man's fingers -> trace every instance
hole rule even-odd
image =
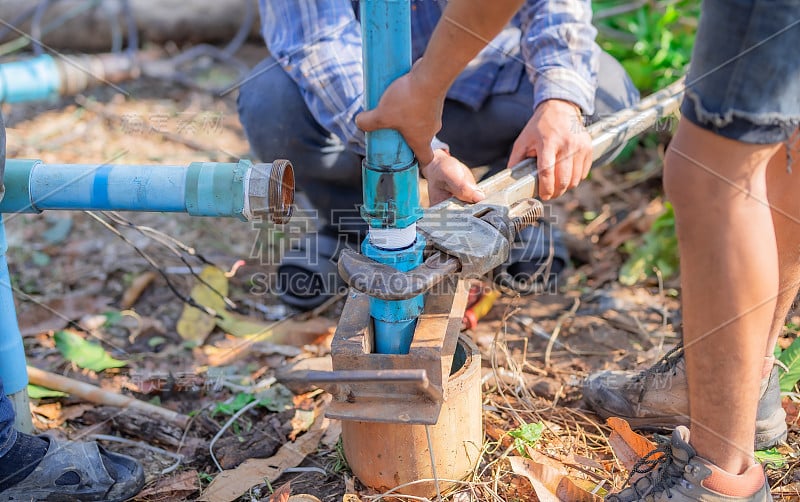
[[[584,174],[584,167],[586,159],[586,155],[585,152],[579,152],[576,156],[576,160],[573,166],[569,188],[571,189],[577,187],[583,178]]]
[[[467,179],[463,179],[457,182],[448,183],[447,188],[448,191],[459,200],[470,203],[478,203],[486,197],[483,191],[480,190],[475,182]]]
[[[430,142],[427,143],[409,144],[417,159],[420,167],[425,166],[431,163],[434,159],[434,155],[433,150],[431,147]]]
[[[555,152],[549,149],[545,146],[537,157],[537,163],[539,186],[539,195],[542,200],[548,200],[554,196],[556,179]]]
[[[370,132],[385,128],[381,123],[380,116],[375,110],[360,112],[355,118],[355,121],[358,128],[366,132]]]
[[[522,142],[518,141],[514,143],[508,162],[507,168],[511,168],[520,162],[526,159],[528,155],[527,148]]]

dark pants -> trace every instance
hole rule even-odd
[[[296,85],[273,58],[269,57],[254,68],[250,76],[241,87],[238,102],[239,115],[254,154],[263,162],[281,158],[289,159],[294,165],[298,188],[305,192],[322,217],[340,227],[349,226],[339,222],[332,211],[350,210],[348,221],[358,220],[355,209],[362,201],[361,176],[362,157],[348,150],[339,138],[323,128],[311,115]],[[505,167],[514,142],[531,117],[533,109],[533,87],[524,76],[516,93],[491,96],[480,110],[475,111],[455,101],[447,100],[443,111],[443,127],[438,137],[449,145],[454,156],[471,167],[490,165],[492,173]],[[639,95],[622,66],[608,54],[601,52],[598,88],[596,95],[594,120],[630,106],[638,101]]]
[[[3,387],[2,380],[0,380],[0,457],[6,454],[12,447],[16,438],[16,431],[14,428],[15,414],[12,403],[5,393]]]

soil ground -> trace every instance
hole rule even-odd
[[[148,485],[140,500],[194,500],[219,472],[208,452],[210,442],[231,416],[219,407],[273,375],[281,366],[329,353],[330,329],[337,322],[342,300],[317,313],[316,332],[275,345],[261,344],[227,358],[227,351],[237,340],[218,328],[197,347],[185,342],[175,330],[184,305],[158,274],[128,308],[121,305],[124,296],[154,269],[136,250],[84,212],[54,212],[37,215],[6,215],[10,264],[29,364],[193,416],[185,431],[155,419],[97,406],[75,397],[39,399],[32,404],[37,426],[71,438],[108,433],[134,441],[130,444],[107,443],[110,448],[131,454],[145,462]],[[628,287],[616,280],[625,257],[621,245],[640,238],[663,208],[660,186],[661,161],[668,133],[649,134],[625,161],[595,171],[590,180],[552,205],[552,216],[565,233],[574,264],[548,293],[525,297],[503,295],[470,334],[483,352],[485,453],[474,479],[445,495],[449,500],[536,500],[529,482],[509,468],[508,457],[517,454],[505,434],[525,423],[543,422],[546,431],[535,449],[564,465],[572,477],[602,482],[605,489],[621,488],[627,473],[607,442],[610,429],[583,403],[580,384],[586,376],[598,370],[643,368],[655,361],[679,339],[678,279],[653,280]],[[234,161],[249,157],[248,145],[237,117],[234,91],[222,97],[142,78],[119,86],[122,91],[103,88],[48,104],[2,106],[7,125],[9,158],[36,158],[48,163],[117,163],[186,164],[196,161]],[[311,316],[282,307],[276,299],[256,286],[258,274],[271,273],[275,264],[257,253],[275,245],[274,234],[252,223],[164,214],[124,214],[126,219],[158,230],[185,243],[227,272],[239,259],[246,262],[230,279],[230,297],[252,321],[263,323],[289,318],[308,323]],[[304,417],[322,402],[321,394],[313,392],[296,395],[285,412],[259,407],[248,410],[215,442],[215,455],[225,469],[233,468],[249,457],[272,457],[293,431],[302,437]],[[270,492],[290,481],[293,494],[311,494],[324,501],[339,501],[348,493],[369,501],[374,494],[361,487],[344,466],[334,437],[322,442],[302,463],[302,469],[250,489],[240,500],[284,500]],[[64,359],[54,343],[54,332],[67,328],[100,342],[110,354],[129,363],[124,367],[95,374]],[[147,253],[184,295],[196,284],[185,263],[166,247],[130,229],[122,230],[135,247]],[[768,469],[776,499],[795,500],[800,491],[795,450],[797,413],[793,415],[782,467]],[[244,51],[251,64],[266,53],[253,45]],[[164,451],[183,454],[181,465],[166,473],[176,461]]]

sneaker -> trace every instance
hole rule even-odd
[[[583,384],[583,394],[589,406],[603,419],[613,416],[623,418],[635,429],[655,430],[670,429],[680,425],[689,426],[688,389],[683,346],[681,342],[651,367],[642,371],[603,371],[590,376]],[[772,367],[770,373],[762,382],[757,416],[755,450],[768,449],[785,440],[787,436],[785,413],[781,405],[777,367]]]
[[[736,497],[720,493],[709,488],[709,476],[713,473],[707,463],[700,459],[693,448],[689,444],[689,429],[679,425],[673,432],[671,441],[660,446],[638,461],[631,471],[631,476],[638,474],[643,476],[632,482],[630,478],[625,489],[618,493],[608,495],[605,500],[611,502],[660,502],[669,500],[675,502],[701,501],[706,502],[769,502],[773,501],[765,475],[760,490],[750,497]]]

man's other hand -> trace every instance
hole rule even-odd
[[[453,196],[467,203],[477,203],[485,198],[485,194],[478,188],[474,176],[469,168],[444,150],[438,149],[433,152],[433,161],[421,168],[421,172],[428,182],[428,192],[431,206]]]
[[[562,195],[567,190],[575,187],[588,176],[592,161],[592,153],[591,138],[583,125],[579,108],[571,102],[553,99],[542,102],[537,108],[532,117],[515,142],[509,159],[508,168],[530,157],[537,157],[539,196],[543,201]]]
[[[445,96],[429,85],[414,70],[419,64],[419,60],[410,73],[400,77],[391,84],[382,96],[377,107],[372,110],[363,112],[356,116],[356,126],[367,132],[383,129],[393,129],[400,132],[416,156],[421,166],[432,162],[434,158],[431,142],[442,126],[442,113]]]

